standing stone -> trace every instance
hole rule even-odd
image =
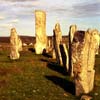
[[[53,33],[52,42],[53,40],[52,45],[52,59],[56,59],[55,48],[54,50],[55,44],[54,46],[55,38],[54,34]]]
[[[62,41],[62,33],[60,28],[60,24],[58,22],[55,26],[55,29],[53,31],[54,35],[53,36],[53,43],[54,49],[53,53],[55,50],[56,59],[58,64],[62,65],[62,60],[60,50],[60,44]]]
[[[72,57],[72,43],[74,36],[74,34],[77,30],[77,26],[75,25],[71,25],[69,29],[69,69],[68,73],[72,78],[74,76],[73,71],[73,67],[72,60],[73,62]]]
[[[19,44],[18,42],[19,46],[19,51],[22,51],[23,50],[22,45],[22,41],[18,35],[18,40]]]
[[[48,47],[51,48],[51,42],[49,38],[48,43]]]
[[[53,50],[52,49],[51,41],[52,40],[48,39],[47,44],[46,52],[49,53]]]
[[[10,59],[14,60],[19,59],[20,56],[19,51],[23,50],[22,49],[22,42],[17,34],[16,29],[14,28],[11,29],[10,40],[11,51],[10,54]]]
[[[52,49],[52,59],[56,59],[56,56],[55,51],[56,50]]]
[[[71,43],[72,43],[74,35],[74,34],[77,30],[77,26],[75,25],[71,25],[69,30],[69,34]]]
[[[94,82],[95,72],[94,68],[95,62],[95,56],[98,50],[99,46],[98,42],[99,42],[98,38],[99,40],[99,34],[98,30],[90,30],[89,32],[91,35],[89,48],[88,57],[88,66],[87,64],[88,68],[88,76],[90,76],[90,78],[88,80],[88,84],[90,84],[89,87],[89,91],[92,91],[93,90]]]
[[[35,29],[36,39],[35,50],[36,54],[42,54],[44,49],[46,50],[47,46],[47,42],[46,29],[46,13],[44,11],[36,10],[35,13]]]
[[[94,84],[94,80],[95,72],[94,67],[95,61],[96,49],[98,48],[97,45],[96,46],[98,40],[97,39],[97,38],[99,35],[97,30],[87,30],[89,31],[84,32],[86,31],[77,31],[74,33],[74,37],[72,43],[72,60],[73,70],[75,81],[76,91],[76,95],[78,96],[84,93],[90,93],[88,92],[92,91]]]
[[[90,37],[89,50],[89,54],[88,52],[89,56],[88,61],[89,59],[88,64],[88,70],[90,71],[94,69],[95,59],[95,55],[97,51],[97,50],[99,47],[98,43],[99,33],[97,30],[90,30],[89,28],[88,33],[90,33],[91,39]]]
[[[99,36],[97,36],[95,37],[97,41],[96,46],[97,46],[96,55],[100,54],[99,53],[99,49],[100,43],[100,33]]]

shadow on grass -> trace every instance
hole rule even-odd
[[[48,59],[45,59],[41,58],[40,61],[45,62],[49,62]]]
[[[65,67],[60,65],[56,63],[57,62],[51,59],[41,58],[40,61],[45,62],[47,62],[47,67],[50,69],[60,73],[63,75],[68,75],[68,72],[67,72]]]
[[[55,62],[51,61],[50,62],[50,58],[49,60],[47,59],[39,59],[43,62],[47,62],[47,67],[52,70],[60,73],[63,75],[68,75],[68,74],[65,67],[61,66]]]
[[[43,53],[42,55],[49,58],[53,58],[52,57],[51,55],[47,53]]]
[[[55,84],[59,86],[65,90],[67,92],[73,95],[75,95],[75,87],[74,83],[65,79],[55,76],[45,76],[47,79],[51,81]]]
[[[65,67],[61,66],[54,62],[49,62],[47,65],[48,68],[60,73],[63,75],[68,75],[68,74]]]
[[[36,49],[32,48],[27,49],[32,52],[35,52],[35,50]]]

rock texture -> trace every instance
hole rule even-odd
[[[69,30],[69,34],[71,43],[72,43],[74,36],[74,34],[77,30],[77,26],[75,25],[71,25]]]
[[[36,39],[35,50],[36,54],[42,54],[44,49],[46,50],[47,46],[47,42],[46,29],[46,13],[44,11],[36,10],[35,13],[35,29]]]
[[[92,91],[94,84],[94,80],[95,72],[94,68],[95,60],[96,51],[98,47],[97,44],[97,37],[99,37],[98,31],[96,30],[89,30],[91,29],[87,30],[86,32],[84,31],[76,31],[74,34],[73,40],[72,43],[72,63],[74,76],[75,80],[76,94],[78,96],[83,93],[90,93],[88,92]]]
[[[82,95],[80,100],[91,100],[94,99],[90,96],[86,95]]]
[[[60,28],[60,24],[58,22],[55,26],[55,29],[53,31],[53,47],[54,45],[53,50],[53,55],[57,56],[56,57],[57,63],[61,65],[62,65],[62,60],[60,50],[60,44],[62,41],[62,33]],[[55,54],[54,55],[54,53],[55,53]]]
[[[68,49],[69,52],[68,51],[69,54],[69,68],[68,73],[72,78],[74,76],[73,71],[73,66],[72,61],[73,63],[72,56],[72,44],[75,32],[77,31],[77,26],[75,25],[71,25],[69,29],[69,46],[68,44],[69,48],[69,51]]]
[[[11,29],[10,40],[10,44],[11,50],[10,55],[10,59],[15,60],[15,59],[19,59],[20,56],[19,51],[22,51],[22,42],[19,36],[18,36],[15,28],[13,28]]]

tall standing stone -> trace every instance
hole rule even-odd
[[[55,52],[56,58],[58,64],[62,65],[62,60],[60,50],[60,44],[62,41],[62,33],[60,28],[60,24],[58,22],[55,26],[55,29],[53,31],[53,35],[54,33],[53,38],[53,44],[54,48],[53,53]]]
[[[100,43],[100,32],[98,37],[97,35],[96,37],[95,37],[97,41],[96,46],[97,46],[96,55],[100,54],[99,53],[99,49]]]
[[[70,40],[72,43],[74,36],[74,34],[77,30],[77,26],[75,25],[71,25],[69,31]]]
[[[35,50],[36,54],[42,54],[44,49],[46,50],[47,46],[47,42],[46,29],[46,13],[44,11],[36,10],[35,13],[35,29],[36,39]]]
[[[54,50],[55,44],[54,46],[55,40],[55,36],[53,31],[52,43],[52,59],[56,59],[55,48]]]
[[[69,67],[68,74],[73,77],[74,76],[73,71],[73,67],[72,60],[73,62],[72,57],[72,43],[74,36],[74,35],[77,30],[77,26],[75,25],[71,25],[69,29]]]
[[[78,96],[84,93],[90,93],[88,92],[92,91],[94,84],[94,80],[95,72],[94,68],[95,60],[96,49],[98,48],[97,45],[96,46],[98,40],[97,39],[97,38],[99,35],[97,30],[87,30],[89,31],[84,32],[86,31],[76,31],[74,34],[73,40],[72,43],[72,59],[73,71],[75,80],[76,94]]]
[[[23,50],[22,45],[22,41],[18,35],[18,39],[19,51],[22,51]]]
[[[14,60],[19,59],[20,56],[19,51],[22,51],[22,42],[18,35],[17,34],[16,29],[14,28],[11,29],[10,40],[11,51],[10,54],[10,59]]]

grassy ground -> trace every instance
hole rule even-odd
[[[64,68],[60,66],[57,65],[56,62],[51,59],[52,58],[46,57],[49,55],[43,56],[45,55],[35,55],[35,53],[28,51],[21,52],[21,56],[19,60],[13,61],[10,60],[8,56],[9,56],[9,52],[5,51],[0,51],[0,100],[79,100],[80,97],[76,97],[74,92],[75,90],[75,88],[71,78],[68,77]],[[100,75],[99,70],[100,72],[100,66],[99,68],[100,62],[99,63],[100,57],[100,55],[96,57],[96,69],[95,86],[94,91],[89,94],[90,95],[93,97],[93,100],[100,100]]]

